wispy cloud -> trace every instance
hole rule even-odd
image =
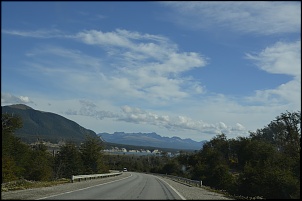
[[[101,31],[96,31],[94,30],[78,33],[77,38],[83,42],[89,44],[106,47],[108,48],[108,58],[112,62],[111,65],[117,67],[118,76],[117,74],[111,79],[123,83],[124,83],[123,88],[127,86],[132,88],[126,91],[132,91],[134,96],[146,97],[149,99],[159,99],[166,100],[185,97],[189,95],[183,88],[185,79],[187,85],[197,93],[201,93],[203,87],[196,82],[177,76],[181,73],[195,68],[204,67],[207,63],[207,58],[195,52],[179,52],[177,45],[165,37],[158,35],[142,34],[137,32],[133,32],[118,29],[117,31],[104,33]]]
[[[114,113],[109,111],[99,110],[98,109],[96,105],[90,101],[84,100],[79,100],[81,107],[79,111],[72,109],[69,108],[65,113],[65,114],[70,115],[78,115],[87,116],[102,120],[102,119],[107,118],[115,118],[119,116],[115,114]]]
[[[40,29],[42,30],[27,31],[21,30],[23,31],[17,30],[2,30],[2,33],[24,37],[42,38],[54,38],[63,37],[64,35],[60,30],[56,29],[50,29],[46,30],[44,29]]]
[[[301,92],[301,83],[301,41],[297,41],[292,43],[278,42],[271,46],[266,48],[259,53],[251,54],[250,53],[246,54],[246,58],[256,62],[254,63],[261,69],[270,73],[279,74],[283,74],[292,76],[294,78],[290,81],[282,84],[275,89],[259,90],[256,91],[256,96],[248,97],[247,100],[252,101],[265,103],[270,104],[291,103],[295,107],[299,107],[301,103]]]
[[[26,56],[31,57],[35,60],[35,57],[42,57],[46,58],[43,61],[50,64],[53,57],[56,57],[56,63],[51,63],[54,64],[50,67],[52,68],[70,68],[70,70],[75,70],[78,68],[83,68],[81,69],[89,70],[89,68],[95,69],[99,68],[103,64],[102,63],[101,59],[85,54],[82,51],[74,49],[68,49],[57,46],[47,45],[43,46],[37,47],[31,50],[26,53]],[[61,63],[59,62],[63,62],[63,60],[67,62],[65,63]],[[40,62],[41,64],[41,60],[40,58]]]
[[[82,97],[89,96],[95,99],[109,100],[112,108],[120,110],[114,112],[99,104],[84,100],[80,101],[80,107],[67,105],[61,106],[58,102],[57,106],[64,109],[64,115],[80,117],[92,117],[98,120],[104,125],[106,120],[111,120],[118,125],[125,123],[156,127],[173,132],[180,130],[187,132],[215,134],[223,133],[246,133],[245,125],[258,124],[271,120],[272,116],[279,114],[287,109],[300,108],[301,94],[296,92],[301,90],[301,48],[300,41],[292,42],[278,42],[258,52],[246,53],[246,60],[254,62],[257,67],[269,73],[286,74],[294,78],[290,81],[272,89],[257,90],[253,96],[236,98],[205,91],[205,84],[183,74],[195,68],[202,68],[206,66],[208,58],[197,52],[187,52],[179,50],[178,45],[165,36],[135,32],[127,30],[118,29],[110,32],[105,32],[98,30],[88,30],[68,35],[62,33],[61,38],[76,41],[86,47],[80,50],[56,46],[43,45],[37,46],[26,53],[26,62],[24,68],[19,69],[23,76],[31,76],[36,79],[38,77],[46,82],[48,86],[55,90],[55,86],[73,93],[57,92],[68,94],[78,94]],[[153,112],[140,108],[156,108],[166,106],[162,112]],[[203,114],[210,114],[206,122],[200,120]],[[90,53],[90,48],[99,50],[97,55]],[[15,101],[31,100],[15,96]],[[191,97],[201,94],[200,99],[190,99]],[[34,37],[27,33],[23,37]],[[69,97],[74,100],[79,98]],[[7,102],[7,96],[3,102]]]
[[[50,73],[59,71],[64,79],[61,80],[65,83],[77,83],[77,79],[80,79],[82,85],[78,89],[90,88],[94,85],[98,85],[114,91],[114,95],[143,99],[150,102],[163,103],[197,94],[205,93],[202,83],[196,81],[189,77],[180,76],[181,73],[197,68],[203,67],[207,65],[207,58],[197,52],[184,52],[179,50],[176,44],[164,36],[148,34],[119,29],[111,32],[105,32],[93,30],[85,31],[70,35],[62,34],[61,37],[89,45],[95,46],[105,53],[101,58],[90,56],[80,51],[53,46],[37,47],[26,54],[28,57],[27,65],[38,71],[46,76],[58,76]],[[39,35],[32,35],[28,32],[12,31],[14,32],[4,32],[8,34],[19,33],[23,33],[22,36],[31,37],[42,37]],[[109,90],[105,90],[104,95],[108,96],[113,95]],[[87,71],[87,68],[93,69],[93,71]]]
[[[220,27],[231,29],[243,33],[250,33],[266,35],[285,33],[298,33],[301,29],[301,17],[296,17],[301,15],[301,2],[281,1],[283,2],[276,1],[272,2],[256,1],[240,1],[212,2],[208,1],[194,2],[189,2],[164,2],[163,5],[170,7],[176,13],[172,15],[171,20],[184,26],[189,26],[192,28],[199,28],[203,29],[207,28]]]
[[[270,73],[291,75],[296,77],[301,75],[301,40],[292,43],[278,42],[271,46],[266,48],[259,53],[252,54],[247,52],[246,57],[249,59],[256,62],[256,65],[261,69]]]
[[[139,62],[144,61],[146,66],[152,70],[156,70],[157,74],[166,73],[177,73],[197,67],[201,67],[206,65],[206,58],[195,52],[179,52],[177,45],[165,37],[158,35],[144,34],[136,32],[132,32],[127,30],[116,29],[118,30],[111,32],[105,32],[93,30],[78,33],[75,37],[81,41],[87,44],[101,46],[109,48],[120,48],[118,49],[112,49],[108,52],[110,56],[122,56],[123,61],[134,62],[134,61]]]
[[[77,110],[72,109],[68,109],[64,114],[71,115],[79,115],[92,117],[97,119],[101,119],[110,118],[116,121],[129,122],[127,123],[140,124],[151,125],[161,127],[167,129],[171,131],[178,131],[191,130],[201,132],[199,133],[216,134],[238,132],[242,133],[247,132],[244,126],[237,122],[234,126],[229,126],[222,122],[219,122],[215,124],[210,124],[205,122],[201,120],[194,120],[188,117],[184,116],[178,116],[162,115],[147,111],[140,108],[135,107],[131,107],[127,105],[121,107],[121,113],[115,113],[98,109],[97,105],[90,101],[84,100],[80,100],[81,107]]]

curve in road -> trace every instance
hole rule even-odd
[[[67,192],[47,197],[41,198],[39,199],[49,199],[53,200],[56,199],[60,200],[71,199],[77,199],[81,200],[86,199],[113,199],[117,200],[121,199],[130,200],[139,199],[137,200],[148,199],[154,199],[167,200],[169,199],[184,200],[185,198],[171,186],[161,179],[153,175],[143,174],[144,173],[129,172],[130,176],[125,178],[93,186],[85,188]]]

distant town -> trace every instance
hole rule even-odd
[[[152,150],[144,149],[132,149],[126,150],[128,149],[121,147],[123,148],[116,147],[112,147],[109,149],[105,149],[103,150],[104,154],[113,155],[117,155],[121,154],[126,155],[150,155],[161,156],[165,155],[169,157],[173,157],[179,155],[179,152],[175,153],[162,151],[157,149]],[[32,147],[34,147],[37,145],[42,143],[42,144],[46,146],[48,151],[54,155],[58,154],[61,146],[65,144],[65,142],[63,141],[61,141],[55,144],[47,141],[36,141],[38,142],[30,143],[31,148]]]
[[[176,156],[180,154],[178,153],[176,153],[174,154],[170,152],[164,152],[157,149],[155,149],[152,151],[151,151],[147,149],[137,149],[139,150],[134,149],[130,149],[128,150],[125,148],[112,147],[111,149],[106,149],[103,151],[107,154],[119,154],[130,155],[128,154],[137,155],[154,155],[161,156],[165,154],[166,155],[170,157]]]

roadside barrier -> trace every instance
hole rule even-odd
[[[99,174],[83,175],[72,175],[71,180],[72,184],[74,181],[78,181],[80,182],[81,180],[85,180],[85,182],[88,178],[89,180],[93,179],[100,178],[108,177],[117,176],[122,174],[122,172],[117,172],[119,173],[113,173]]]

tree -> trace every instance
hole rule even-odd
[[[13,158],[8,156],[2,156],[2,183],[4,183],[18,179],[18,177],[16,175],[16,170],[17,168],[15,162]]]
[[[18,129],[22,127],[23,125],[21,117],[11,114],[4,113],[3,115],[2,113],[2,157],[5,155],[10,155],[13,148],[12,144],[18,139],[14,136],[14,132]]]
[[[275,150],[277,151],[280,156],[281,160],[278,160],[277,167],[281,168],[281,171],[288,172],[292,175],[284,177],[290,179],[286,182],[293,184],[294,183],[300,188],[300,168],[301,136],[301,112],[295,112],[291,113],[287,111],[286,113],[283,113],[270,123],[269,125],[262,129],[258,129],[255,133],[250,134],[251,139],[262,141],[266,142],[274,146]],[[287,195],[291,194],[300,195],[299,190],[294,193],[289,193],[289,190]]]
[[[181,172],[181,168],[177,160],[175,159],[173,160],[171,160],[166,163],[163,167],[161,171],[161,173],[165,174],[174,175],[179,175],[180,177]]]
[[[2,133],[6,133],[4,134],[10,133],[12,134],[16,130],[22,127],[23,125],[23,123],[21,117],[19,116],[13,115],[15,114],[2,113]]]
[[[29,146],[24,143],[18,138],[13,135],[15,131],[23,126],[23,123],[21,117],[11,114],[4,113],[2,116],[2,182],[7,182],[18,179],[18,178],[22,177],[26,174],[26,170],[25,166],[26,166],[28,162],[28,158],[30,154],[30,150]]]
[[[87,135],[85,140],[83,144],[80,145],[80,151],[84,167],[84,170],[85,174],[92,174],[99,173],[108,172],[108,170],[103,163],[103,153],[102,155],[103,146],[102,142],[98,137],[94,137],[90,136]]]
[[[250,161],[245,165],[243,173],[239,177],[239,185],[238,192],[245,196],[261,196],[267,199],[300,199],[300,189],[299,180],[297,180],[289,169],[284,169],[276,164],[276,162],[271,161],[267,161],[263,164],[258,163],[253,165]]]
[[[55,157],[54,167],[55,171],[55,177],[58,178],[71,178],[72,175],[76,175],[84,173],[83,172],[83,162],[81,156],[81,154],[78,148],[74,142],[67,142],[67,143],[61,146],[59,152]]]
[[[262,129],[258,129],[255,133],[250,133],[251,138],[259,140],[263,140],[276,146],[277,150],[286,154],[290,157],[297,157],[300,155],[301,145],[300,147],[301,135],[301,112],[292,112],[294,113],[286,112],[288,113],[283,113],[270,123],[269,125]]]
[[[222,164],[215,166],[209,174],[204,181],[204,182],[213,187],[217,189],[220,189],[225,190],[229,192],[233,192],[235,188],[234,186],[235,184],[235,179],[230,172],[228,166],[223,164]]]
[[[216,165],[221,164],[228,164],[229,148],[229,144],[227,139],[226,138],[225,134],[222,134],[215,136],[213,139],[203,145],[203,149],[200,152],[201,157],[203,162],[209,166],[210,168],[211,169],[215,167]]]
[[[39,181],[47,181],[52,179],[53,177],[53,157],[47,150],[46,146],[40,142],[40,143],[33,147],[33,149],[30,155],[30,157],[27,165],[26,168],[27,173],[24,176],[25,179]]]

